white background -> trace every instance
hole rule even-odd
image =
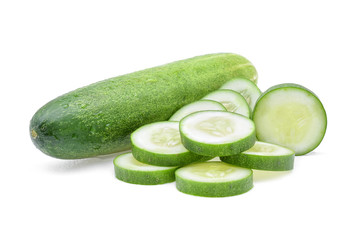
[[[296,239],[358,239],[359,211],[358,182],[358,114],[359,46],[359,18],[357,1],[275,1],[97,1],[1,1],[0,6],[1,151],[0,164],[0,239],[9,239]],[[231,52],[243,55],[255,65],[259,73],[258,84],[262,91],[275,84],[293,82],[306,86],[317,94],[325,106],[328,117],[327,133],[321,145],[313,153],[296,158],[294,170],[288,173],[255,172],[253,189],[246,194],[225,198],[206,198],[190,196],[177,191],[174,183],[157,186],[142,186],[123,183],[114,178],[112,157],[67,161],[48,157],[35,148],[30,139],[28,128],[30,119],[37,109],[50,100],[66,92],[100,80],[177,60],[214,52]]]

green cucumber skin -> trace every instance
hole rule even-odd
[[[255,169],[259,170],[278,171],[285,171],[292,170],[294,166],[294,154],[290,155],[282,156],[266,156],[252,155],[248,155],[244,153],[240,153],[240,154],[229,156],[220,157],[220,160],[227,163],[245,168]]]
[[[36,147],[49,156],[62,159],[79,159],[114,153],[131,149],[130,134],[139,127],[149,123],[166,120],[181,107],[185,105],[200,99],[210,92],[219,88],[222,84],[231,79],[241,77],[247,78],[257,83],[257,72],[253,65],[245,58],[236,54],[228,53],[219,53],[195,57],[140,71],[101,81],[78,89],[63,95],[51,101],[42,107],[35,113],[30,122],[30,136]]]
[[[294,83],[281,83],[283,84],[278,84],[271,87],[261,94],[261,96],[257,99],[256,104],[257,105],[260,101],[264,99],[267,94],[268,93],[274,91],[278,89],[291,88],[295,88],[304,91],[308,92],[314,96],[318,101],[320,104],[325,116],[324,129],[324,131],[321,138],[316,145],[304,152],[299,153],[295,153],[296,156],[299,156],[304,155],[312,151],[318,147],[322,141],[325,135],[327,127],[327,116],[326,111],[322,103],[319,98],[314,92],[307,88],[301,85]],[[253,122],[255,118],[256,108],[257,107],[255,107],[253,111],[252,116]],[[256,136],[258,140],[262,140],[257,136]]]
[[[253,171],[250,175],[245,178],[239,180],[226,182],[219,182],[221,183],[215,182],[211,183],[205,182],[199,182],[182,178],[175,174],[176,180],[176,188],[181,192],[192,195],[196,196],[209,197],[225,197],[239,195],[249,191],[253,188]]]
[[[144,185],[155,185],[173,182],[175,181],[175,173],[176,169],[171,169],[159,171],[138,171],[126,169],[118,167],[115,164],[115,174],[116,178],[120,180],[128,183]]]
[[[199,155],[188,151],[188,152],[183,153],[179,154],[167,154],[153,153],[137,147],[136,145],[132,145],[132,153],[136,160],[137,160],[144,163],[157,166],[182,166],[195,162],[202,161],[206,161],[212,159],[212,157],[208,157]]]

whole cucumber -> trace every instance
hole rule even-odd
[[[257,72],[253,65],[245,58],[236,54],[228,53],[219,53],[195,57],[101,81],[75,90],[54,99],[39,109],[34,115],[30,123],[30,136],[36,147],[46,154],[56,158],[67,159],[78,159],[113,153],[130,149],[130,134],[142,125],[158,121],[167,120],[177,110],[184,105],[200,99],[210,92],[219,88],[222,84],[231,79],[243,77],[257,82]]]

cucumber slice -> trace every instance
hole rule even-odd
[[[138,161],[152,165],[163,166],[182,166],[197,161],[210,159],[193,153],[189,151],[182,145],[179,130],[179,122],[163,121],[145,125],[133,132],[131,136],[132,148],[132,154]]]
[[[325,110],[319,98],[310,90],[300,85],[288,83],[290,84],[280,84],[272,87],[262,94],[258,100],[253,113],[253,119],[256,126],[257,136],[258,140],[272,143],[287,147],[295,151],[295,155],[303,155],[315,149],[321,142],[325,134],[327,125],[327,118]]]
[[[210,197],[222,197],[238,195],[249,191],[253,186],[253,174],[252,170],[231,165],[220,161],[210,162],[196,163],[180,168],[175,172],[176,182],[176,186],[179,191],[192,195]]]
[[[289,170],[293,169],[294,162],[294,158],[295,152],[287,148],[278,145],[257,141],[253,147],[237,155],[227,156],[219,158],[224,162],[246,168],[256,169],[260,170],[283,171]]]
[[[150,185],[154,185],[167,183],[175,181],[175,172],[178,167],[164,167],[154,166],[142,163],[136,160],[131,153],[126,153],[120,155],[114,159],[115,176],[120,180],[126,182],[135,184]]]
[[[187,116],[180,121],[180,132],[183,145],[190,151],[201,155],[210,156],[225,156],[237,154],[248,149],[254,145],[255,141],[255,127],[253,121],[242,115],[234,113],[221,111],[202,111],[200,112],[193,113]]]
[[[243,115],[247,117],[250,117],[251,111],[246,101],[242,95],[232,90],[224,89],[220,89],[222,90],[217,90],[210,93],[203,98],[204,99],[212,100],[216,101],[220,103],[225,107],[227,111],[237,113]],[[214,109],[212,110],[216,110],[218,109]],[[211,110],[213,109],[208,109]]]
[[[226,108],[221,104],[216,101],[208,100],[200,100],[186,105],[173,114],[169,121],[179,121],[184,117],[192,113],[205,110],[219,110],[226,111]]]
[[[228,89],[233,90],[240,93],[246,100],[251,110],[252,111],[253,111],[255,104],[261,93],[260,89],[258,88],[256,84],[249,80],[241,78],[237,78],[239,79],[234,79],[229,81],[222,85],[220,89]]]

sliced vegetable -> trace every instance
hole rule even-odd
[[[310,90],[300,85],[294,84],[279,84],[268,89],[257,101],[253,114],[253,120],[256,126],[256,131],[258,140],[272,143],[287,147],[295,151],[295,155],[303,155],[315,149],[321,142],[325,134],[327,125],[327,119],[325,110],[319,98]]]
[[[193,152],[201,155],[210,156],[225,156],[237,154],[248,149],[254,145],[255,141],[255,127],[253,121],[242,115],[234,113],[221,111],[203,111],[199,112],[193,113],[180,120],[180,133],[184,147]]]
[[[218,102],[222,104],[226,109],[227,111],[237,113],[247,117],[250,117],[251,113],[251,111],[246,101],[242,95],[232,90],[225,89],[221,89],[212,92],[205,96],[203,99],[213,100]],[[213,109],[209,109],[207,110],[211,110]],[[212,110],[216,110],[218,109],[214,109]]]
[[[231,165],[220,161],[215,162],[211,162],[196,163],[180,168],[175,172],[176,180],[176,186],[179,191],[192,195],[210,197],[223,197],[237,195],[247,192],[253,187],[253,176],[252,170]]]
[[[219,110],[226,111],[226,108],[221,104],[216,101],[208,100],[199,100],[184,106],[185,107],[180,108],[177,112],[173,114],[169,121],[179,121],[186,116],[192,113],[205,110]]]
[[[143,163],[136,160],[131,153],[126,153],[120,155],[114,159],[115,176],[120,180],[126,182],[136,184],[149,185],[153,185],[167,183],[175,181],[175,170],[179,167],[166,167],[154,166]]]
[[[237,155],[227,156],[219,158],[224,162],[246,168],[256,169],[260,170],[283,171],[289,170],[293,169],[294,162],[294,158],[295,152],[287,148],[278,145],[257,141],[254,146],[247,150]]]
[[[261,94],[261,92],[257,85],[251,81],[243,78],[238,78],[229,81],[222,85],[221,89],[230,89],[240,93],[246,100],[248,104],[250,107],[251,111],[253,111],[255,104],[257,100]]]
[[[132,150],[133,155],[138,161],[149,164],[160,166],[179,166],[202,160],[209,160],[209,158],[195,154],[186,149],[181,142],[179,130],[179,122],[163,121],[145,125],[141,127],[131,134]]]

